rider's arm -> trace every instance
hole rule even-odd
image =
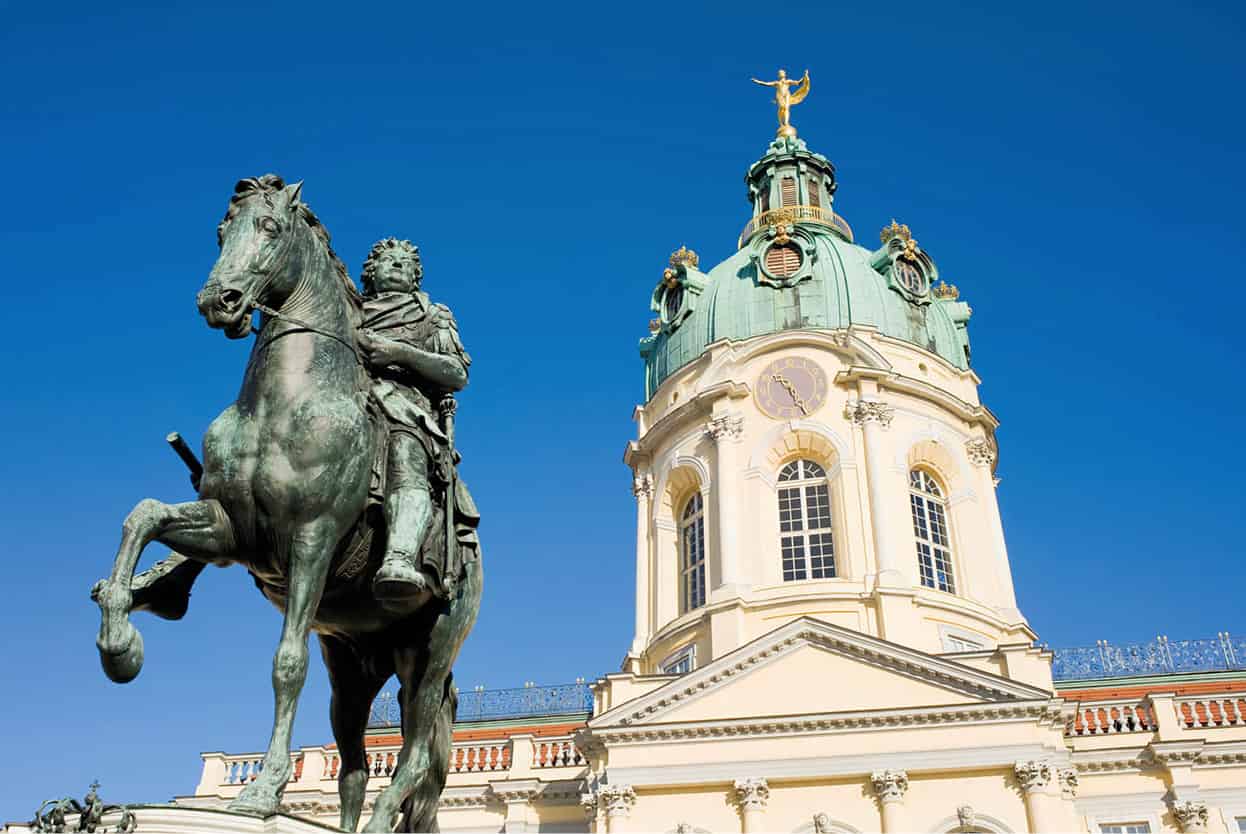
[[[465,363],[457,356],[436,353],[424,350],[405,343],[398,343],[392,364],[432,382],[436,385],[449,391],[459,391],[467,385],[467,369]]]

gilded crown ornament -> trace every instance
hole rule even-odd
[[[947,300],[955,300],[959,298],[959,289],[954,285],[941,282],[932,289],[932,294],[937,298]]]
[[[669,260],[669,264],[673,267],[682,265],[686,267],[697,268],[699,264],[699,257],[695,251],[682,245],[679,249],[672,253]]]
[[[803,77],[799,79],[789,79],[784,70],[780,68],[776,81],[763,81],[755,78],[750,80],[757,84],[775,88],[775,100],[778,110],[779,129],[776,134],[781,137],[795,137],[797,133],[795,128],[790,124],[790,113],[791,107],[803,101],[809,92],[810,86],[809,70],[805,71]],[[795,90],[790,89],[795,86]]]
[[[880,233],[880,241],[884,244],[897,237],[907,241],[912,239],[912,235],[909,227],[904,224],[900,224],[893,218],[891,224],[883,228]]]

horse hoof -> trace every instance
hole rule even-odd
[[[271,800],[265,796],[256,796],[256,792],[249,792],[249,785],[238,797],[227,806],[227,810],[231,812],[258,816],[266,818],[276,814],[279,809],[279,802],[274,796]]]
[[[140,632],[127,622],[127,631],[119,648],[97,641],[101,664],[106,675],[115,683],[128,683],[140,673],[144,659],[144,643]]]

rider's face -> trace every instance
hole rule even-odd
[[[395,251],[382,255],[376,267],[373,282],[377,292],[413,292],[418,286],[418,270],[415,260],[407,254]]]

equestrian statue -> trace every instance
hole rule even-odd
[[[435,831],[438,802],[447,777],[456,699],[450,668],[478,613],[482,582],[477,510],[458,472],[454,438],[454,393],[466,385],[470,361],[449,308],[431,302],[421,288],[423,273],[417,247],[391,237],[374,245],[364,266],[362,295],[330,245],[328,232],[300,197],[301,186],[267,175],[239,181],[217,234],[221,253],[196,301],[207,323],[233,340],[251,335],[255,311],[261,319],[237,399],[207,428],[201,465],[175,434],[169,439],[190,467],[198,500],[175,505],[144,498],[126,518],[112,573],[91,590],[103,616],[97,644],[106,675],[120,684],[133,679],[143,666],[143,641],[128,615],[144,609],[166,619],[181,619],[187,609],[192,584],[206,564],[242,564],[285,618],[273,661],[274,727],[259,774],[229,806],[234,811],[267,816],[277,812],[291,773],[291,728],[308,669],[307,633],[316,632],[332,688],[330,720],[342,762],[338,774],[342,830],[357,830],[368,780],[363,739],[373,701],[391,675],[398,676],[403,745],[391,783],[379,793],[365,831]],[[168,546],[174,554],[135,576],[142,550],[153,540]]]

